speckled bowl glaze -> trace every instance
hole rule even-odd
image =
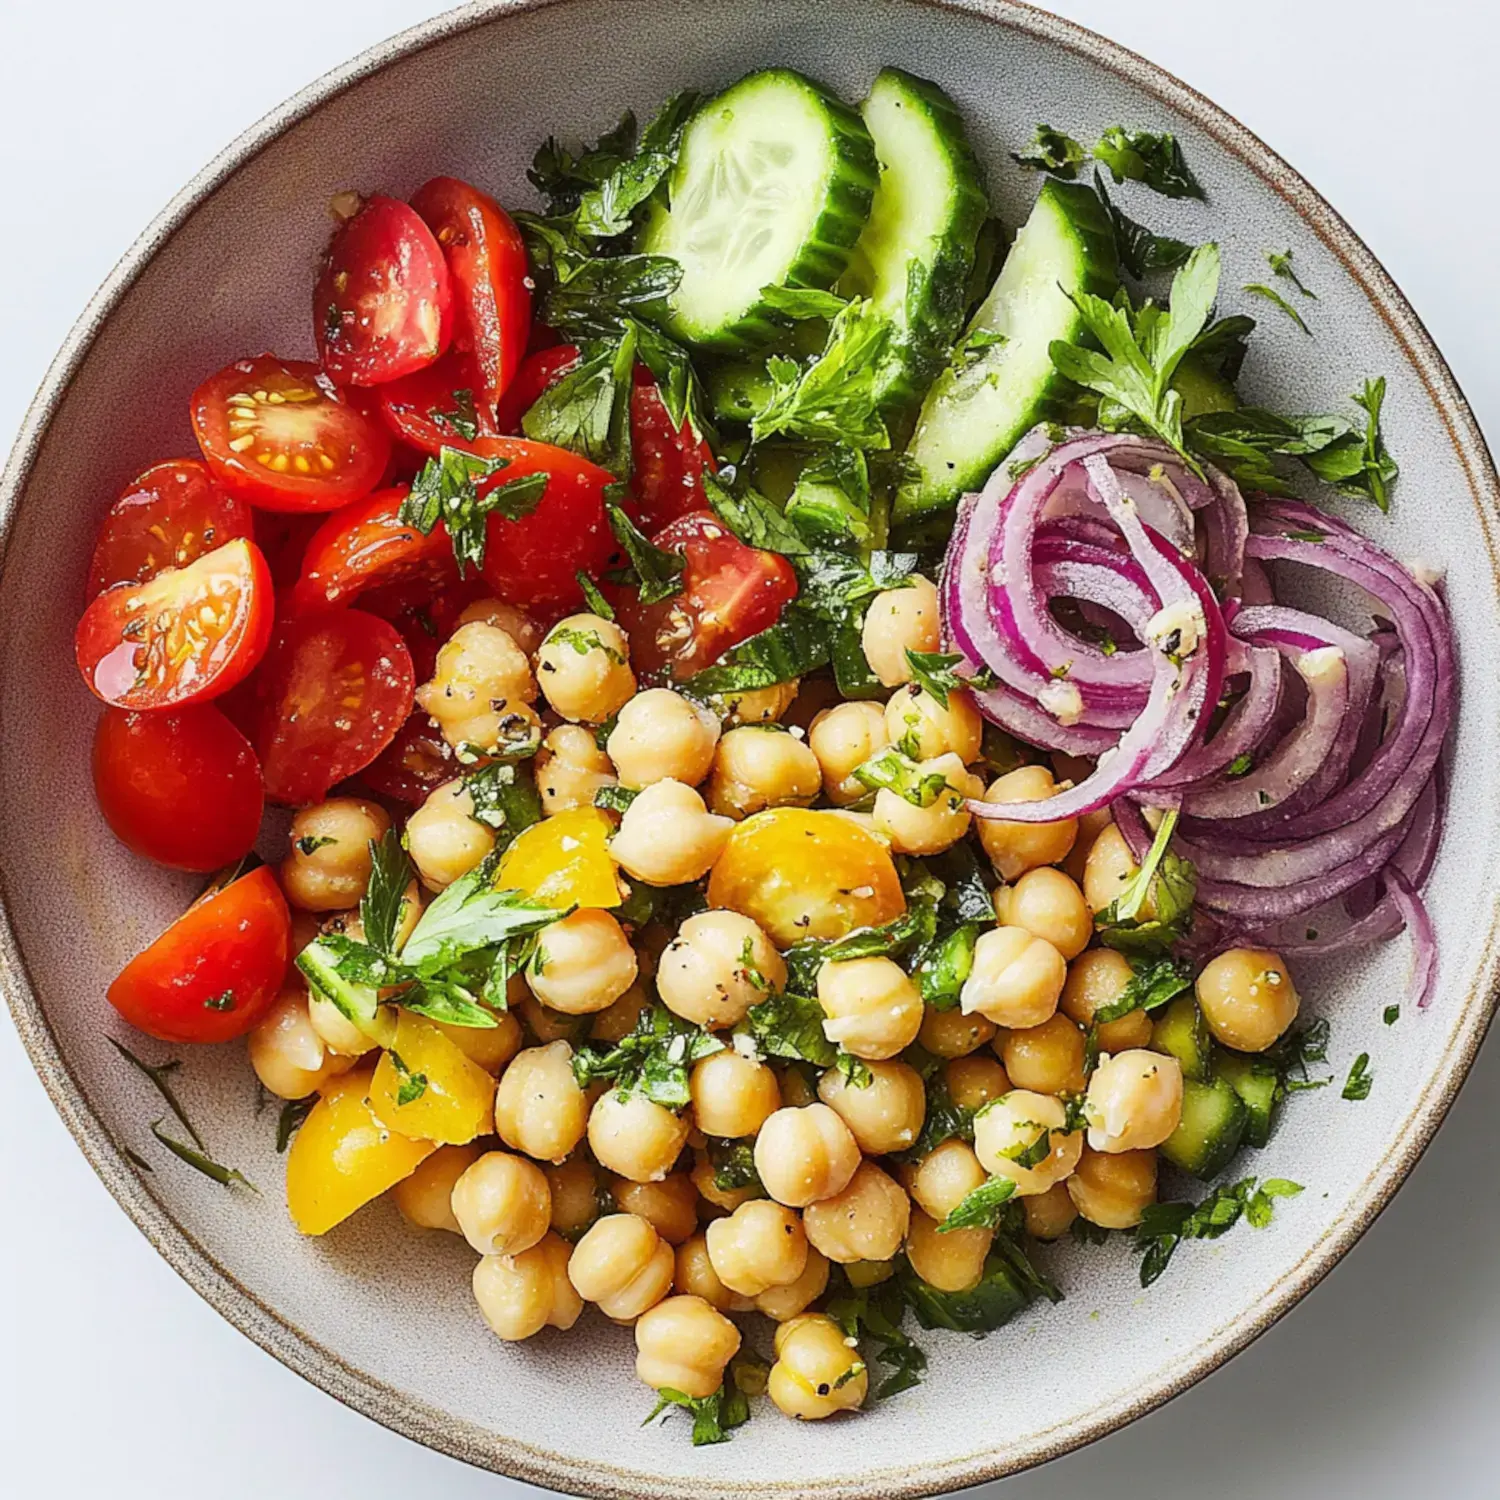
[[[1452,1103],[1496,1004],[1500,708],[1490,664],[1500,659],[1496,474],[1467,406],[1416,316],[1365,247],[1303,180],[1233,120],[1155,66],[1071,25],[1006,0],[759,0],[495,0],[438,17],[329,75],[254,128],[182,192],[128,254],[84,314],[45,380],[0,484],[4,553],[0,584],[0,975],[16,1024],[57,1107],[117,1200],[182,1276],[241,1330],[310,1380],[394,1430],[476,1464],[575,1494],[689,1499],[733,1495],[881,1500],[949,1491],[1060,1455],[1152,1409],[1244,1348],[1324,1276],[1387,1203]],[[1143,1296],[1124,1247],[1051,1256],[1069,1300],[1037,1310],[986,1341],[930,1335],[931,1371],[921,1388],[858,1418],[811,1426],[757,1419],[726,1446],[692,1449],[681,1424],[641,1429],[648,1398],[631,1373],[629,1334],[591,1315],[577,1331],[508,1347],[489,1336],[469,1300],[470,1253],[451,1236],[412,1234],[380,1203],[320,1241],[299,1239],[282,1210],[272,1111],[257,1113],[255,1080],[235,1046],[189,1055],[179,1087],[218,1156],[241,1167],[264,1192],[225,1191],[163,1157],[146,1133],[159,1101],[105,1042],[123,1031],[102,997],[109,978],[181,909],[191,884],[131,859],[107,834],[90,792],[86,753],[96,709],[73,669],[70,646],[93,529],[119,485],[155,459],[192,450],[186,396],[205,373],[262,348],[300,357],[312,350],[308,291],[332,191],[350,185],[406,193],[438,171],[474,178],[509,203],[530,201],[523,168],[543,135],[592,137],[630,104],[644,111],[683,86],[714,86],[773,61],[805,69],[855,99],[886,61],[939,81],[963,107],[1001,212],[1015,223],[1036,186],[1006,156],[1044,118],[1088,135],[1112,121],[1176,130],[1209,195],[1208,208],[1151,203],[1153,219],[1225,246],[1227,288],[1262,275],[1261,250],[1288,245],[1319,296],[1315,345],[1272,315],[1246,371],[1250,391],[1292,409],[1338,404],[1366,373],[1389,375],[1388,439],[1404,470],[1393,516],[1362,508],[1358,522],[1397,553],[1445,567],[1464,671],[1447,836],[1429,889],[1444,956],[1436,1003],[1386,1029],[1379,1014],[1404,986],[1409,950],[1400,941],[1305,978],[1310,1006],[1334,1019],[1333,1069],[1368,1049],[1377,1083],[1358,1108],[1330,1089],[1296,1098],[1273,1142],[1247,1169],[1308,1184],[1269,1230],[1183,1251],[1164,1280]],[[130,1165],[127,1145],[161,1158],[150,1177]]]

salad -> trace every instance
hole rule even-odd
[[[1045,1245],[1126,1237],[1152,1283],[1182,1242],[1265,1225],[1301,1185],[1266,1173],[1285,1099],[1328,1083],[1329,1023],[1303,1015],[1291,962],[1412,933],[1411,1010],[1429,1001],[1437,954],[1420,894],[1441,831],[1441,753],[1455,707],[1452,635],[1439,588],[1318,502],[1329,487],[1385,510],[1398,473],[1380,432],[1384,381],[1367,380],[1347,413],[1287,414],[1245,404],[1235,386],[1255,321],[1216,314],[1225,256],[1151,230],[1124,211],[1205,194],[1173,136],[1112,126],[1091,148],[1048,125],[1014,159],[1041,179],[1024,224],[998,222],[958,111],[938,86],[887,67],[856,110],[793,71],[759,71],[710,99],[687,93],[579,151],[548,139],[530,173],[546,207],[509,213],[477,186],[438,177],[409,198],[341,193],[311,305],[316,357],[249,356],[202,381],[189,406],[201,453],[148,469],[104,516],[76,640],[78,668],[104,706],[92,752],[99,807],[111,830],[143,859],[213,877],[195,903],[108,988],[122,1019],[166,1044],[244,1042],[260,1086],[276,1100],[291,1222],[318,1237],[385,1194],[412,1226],[469,1242],[477,1311],[503,1341],[574,1327],[588,1303],[634,1329],[639,1377],[711,1443],[748,1417],[755,1396],[804,1421],[856,1410],[921,1381],[926,1330],[993,1332],[1079,1267]],[[171,1091],[174,1067],[115,1043],[164,1096],[142,1172],[188,1165],[233,1191],[244,1175],[216,1158]],[[1245,290],[1312,337],[1319,304],[1285,250]],[[1287,579],[1324,574],[1363,602],[1340,622],[1289,602]],[[1358,1101],[1374,1081],[1361,1054],[1342,1088]]]

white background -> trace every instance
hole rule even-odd
[[[427,1452],[337,1405],[247,1342],[185,1288],[114,1205],[58,1121],[9,1026],[0,1019],[0,1280],[6,1311],[0,1378],[0,1443],[10,1495],[175,1500],[208,1492],[220,1500],[385,1500],[439,1492],[448,1500],[540,1494]],[[982,1492],[1009,1500],[1070,1500],[1090,1492],[1165,1500],[1443,1496],[1461,1500],[1498,1494],[1493,1431],[1500,1400],[1500,1213],[1492,1145],[1500,1093],[1500,1051],[1486,1052],[1440,1137],[1387,1214],[1329,1281],[1243,1357],[1157,1414],[1081,1453]],[[371,43],[435,13],[438,0],[265,0],[220,7],[193,0],[5,0],[0,5],[0,329],[0,438],[8,441],[58,344],[108,269],[169,197],[214,153],[285,97]],[[1496,19],[1482,0],[1265,0],[1238,6],[1195,0],[1070,0],[1054,8],[1146,54],[1219,102],[1295,164],[1362,233],[1422,314],[1487,428],[1500,432],[1500,302],[1495,279],[1500,203],[1493,186]],[[1405,474],[1399,504],[1424,504],[1421,473]]]

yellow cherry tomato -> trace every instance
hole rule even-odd
[[[860,927],[882,925],[904,914],[905,900],[889,847],[882,839],[839,812],[782,807],[751,816],[736,827],[711,871],[708,893],[709,906],[727,908],[754,919],[782,949],[806,938],[837,939]]]
[[[375,1070],[369,1096],[373,1115],[393,1130],[412,1139],[460,1145],[492,1130],[496,1081],[429,1020],[402,1009],[397,1020],[393,1045],[381,1058]]]
[[[287,1159],[286,1186],[288,1208],[295,1226],[306,1235],[322,1235],[411,1173],[438,1147],[434,1142],[413,1140],[388,1129],[373,1115],[368,1098],[374,1073],[366,1068],[333,1079],[292,1140]]]
[[[615,863],[608,851],[607,841],[614,831],[614,824],[602,809],[587,807],[571,809],[544,820],[523,831],[502,858],[496,881],[497,888],[523,890],[543,903],[561,908],[570,906],[606,908],[618,905],[627,893],[621,886]]]

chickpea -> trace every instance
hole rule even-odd
[[[862,1158],[858,1144],[849,1128],[835,1111],[820,1102],[797,1108],[781,1108],[767,1119],[755,1141],[754,1156],[756,1169],[767,1192],[777,1202],[798,1208],[839,1193],[849,1184]]]
[[[694,1116],[699,1129],[707,1135],[725,1139],[753,1137],[765,1122],[782,1104],[776,1074],[764,1063],[753,1060],[730,1048],[701,1059],[692,1069],[689,1081]]]
[[[343,1014],[336,1004],[317,991],[309,990],[306,1001],[309,1023],[330,1053],[354,1059],[365,1055],[378,1045],[377,1040]],[[383,1020],[389,1013],[391,1007],[381,1007],[377,1020]],[[394,1037],[394,1022],[389,1027]]]
[[[635,693],[635,678],[629,664],[627,635],[617,624],[591,613],[580,613],[563,618],[548,633],[536,655],[537,681],[548,703],[564,719],[601,724],[620,709]]]
[[[624,1094],[611,1088],[595,1102],[588,1119],[588,1142],[598,1162],[607,1170],[635,1182],[659,1182],[668,1175],[685,1145],[688,1129],[687,1121],[639,1093]]]
[[[858,1261],[886,1261],[899,1251],[906,1235],[910,1214],[910,1201],[904,1189],[876,1165],[866,1160],[860,1164],[845,1191],[807,1206],[802,1221],[809,1242],[830,1260],[842,1264]]]
[[[540,1243],[516,1256],[483,1256],[473,1272],[473,1293],[487,1324],[498,1337],[508,1341],[524,1340],[550,1325],[564,1330],[571,1328],[581,1314],[584,1304],[567,1276],[571,1247],[556,1234],[548,1234]]]
[[[929,1052],[940,1058],[956,1058],[966,1056],[982,1047],[996,1035],[997,1029],[993,1022],[979,1014],[965,1015],[961,1009],[938,1010],[928,1006],[918,1036],[918,1043]]]
[[[652,1389],[672,1388],[698,1400],[712,1395],[723,1383],[725,1370],[740,1346],[741,1336],[735,1325],[701,1297],[683,1294],[662,1301],[641,1316],[634,1329],[637,1346],[636,1373]]]
[[[1300,1000],[1285,961],[1271,950],[1236,948],[1217,955],[1200,973],[1196,987],[1198,1001],[1209,1029],[1217,1041],[1236,1050],[1255,1053],[1266,1051],[1288,1028],[1298,1014]]]
[[[693,788],[673,779],[658,780],[639,794],[624,813],[619,830],[610,842],[610,852],[620,866],[633,878],[658,886],[685,884],[702,878],[720,855],[735,825],[732,819],[709,813],[700,795]]]
[[[1073,1204],[1085,1220],[1107,1229],[1129,1229],[1140,1223],[1145,1208],[1157,1199],[1157,1159],[1155,1150],[1145,1149],[1106,1154],[1086,1148],[1073,1175],[1066,1180],[1065,1187]]]
[[[938,1222],[919,1209],[912,1214],[906,1241],[906,1252],[913,1270],[922,1281],[944,1292],[961,1292],[976,1286],[983,1277],[985,1265],[994,1237],[994,1231],[987,1228],[964,1228],[939,1232]]]
[[[471,602],[459,615],[456,623],[459,627],[479,621],[505,631],[528,658],[536,652],[542,641],[543,630],[524,610],[492,598]]]
[[[415,703],[436,722],[446,741],[456,748],[471,746],[475,751],[518,750],[539,738],[539,720],[531,705],[538,693],[526,655],[507,631],[480,620],[460,626],[438,653],[433,680],[416,688]]]
[[[960,992],[960,1006],[965,1013],[978,1011],[1001,1026],[1023,1028],[1041,1025],[1055,1013],[1067,973],[1065,960],[1053,945],[1019,927],[999,927],[981,934],[976,943],[973,967]]]
[[[732,726],[765,724],[780,721],[797,697],[800,687],[800,679],[794,678],[766,688],[749,690],[723,695],[721,699],[725,715]]]
[[[1096,836],[1085,863],[1083,882],[1084,895],[1090,909],[1096,913],[1108,906],[1121,894],[1127,884],[1138,872],[1138,867],[1118,826],[1112,822]],[[1154,894],[1149,892],[1138,913],[1138,919],[1144,921],[1156,917]]]
[[[441,1022],[433,1022],[467,1057],[496,1078],[521,1048],[521,1026],[519,1020],[507,1010],[496,1015],[494,1027],[470,1027]]]
[[[581,908],[546,927],[538,936],[535,961],[527,968],[527,983],[540,1002],[566,1015],[592,1014],[606,1008],[628,990],[638,977],[635,951],[613,914],[596,908]]]
[[[829,1260],[816,1248],[809,1244],[805,1267],[799,1276],[786,1284],[767,1288],[752,1300],[755,1310],[777,1322],[784,1322],[802,1313],[826,1291],[831,1269]]]
[[[408,819],[405,832],[405,844],[423,884],[433,891],[441,891],[482,862],[495,846],[495,832],[475,818],[472,797],[460,778],[437,787]]]
[[[814,718],[808,732],[808,744],[819,764],[825,796],[834,805],[845,805],[860,800],[868,790],[852,775],[855,769],[888,745],[885,715],[879,704],[852,700],[824,710]]]
[[[593,1015],[589,1029],[589,1039],[616,1044],[634,1030],[641,1015],[650,1005],[651,1001],[643,985],[639,980],[609,1006]],[[638,962],[642,957],[639,948],[637,954]]]
[[[801,738],[777,728],[747,726],[732,729],[719,741],[707,787],[707,804],[715,813],[739,819],[773,806],[810,806],[821,789],[821,771],[815,754]]]
[[[1001,1054],[1007,1074],[1014,1087],[1049,1094],[1081,1093],[1087,1084],[1084,1068],[1086,1041],[1083,1031],[1065,1015],[1056,1014],[1040,1026],[1010,1031],[1006,1036]]]
[[[528,1040],[543,1044],[561,1041],[576,1043],[587,1031],[589,1018],[565,1015],[543,1004],[528,990],[512,1003],[513,1012],[522,1023]]]
[[[885,721],[888,738],[913,760],[928,760],[952,753],[965,765],[977,759],[981,749],[983,722],[970,693],[962,688],[949,692],[947,706],[914,683],[908,683],[893,694],[885,707]]]
[[[822,1028],[827,1039],[863,1060],[886,1060],[904,1050],[917,1036],[923,1017],[923,1001],[914,983],[895,962],[882,956],[823,963],[818,972],[817,997],[826,1018]]]
[[[662,1300],[670,1290],[676,1262],[671,1248],[647,1220],[629,1212],[602,1217],[586,1231],[572,1251],[567,1274],[578,1294],[586,1301],[596,1303],[607,1317],[623,1321],[632,1320]]]
[[[543,812],[546,816],[594,805],[594,795],[601,787],[618,785],[609,757],[597,746],[592,732],[575,724],[562,724],[551,730],[543,739],[534,762],[535,778]]]
[[[773,1286],[782,1286],[794,1281],[804,1272],[809,1245],[802,1221],[794,1210],[765,1198],[745,1203],[728,1216],[709,1223],[706,1233],[708,1251],[715,1273],[728,1289],[753,1298]]]
[[[678,1246],[685,1242],[697,1229],[697,1191],[688,1173],[684,1171],[670,1174],[658,1182],[640,1183],[616,1177],[609,1184],[610,1193],[621,1212],[634,1214],[650,1223],[668,1244]]]
[[[1024,1197],[1043,1192],[1072,1173],[1083,1150],[1083,1131],[1062,1132],[1067,1119],[1065,1105],[1056,1097],[1024,1090],[1014,1090],[986,1106],[975,1118],[975,1153],[989,1175],[1008,1177],[1016,1183],[1016,1196]],[[1049,1153],[1033,1166],[1023,1168],[1015,1158],[1032,1151],[1046,1134],[1049,1138]]]
[[[594,1165],[585,1152],[576,1152],[561,1163],[545,1165],[542,1169],[549,1188],[551,1205],[550,1228],[567,1239],[575,1240],[599,1217],[601,1209],[599,1181]]]
[[[1022,928],[1049,942],[1062,953],[1065,960],[1072,960],[1084,951],[1093,935],[1092,914],[1078,885],[1059,869],[1043,866],[1028,871],[1012,886],[996,888],[994,906],[997,919],[1002,925]]]
[[[982,779],[967,771],[956,754],[950,752],[933,759],[920,762],[917,769],[922,775],[941,774],[946,778],[945,787],[928,807],[918,807],[895,791],[883,787],[876,795],[873,812],[876,830],[889,840],[895,852],[913,855],[932,855],[949,848],[967,833],[972,819],[965,799],[982,797],[984,789]]]
[[[1114,826],[1111,810],[1107,806],[1079,816],[1078,831],[1073,847],[1063,862],[1060,867],[1081,887],[1084,883],[1087,859],[1099,835],[1105,828]]]
[[[465,1172],[483,1154],[479,1145],[443,1145],[419,1165],[413,1173],[394,1185],[390,1193],[403,1217],[415,1228],[444,1230],[459,1235],[463,1233],[452,1206],[452,1194],[455,1185]]]
[[[260,1083],[274,1096],[287,1100],[306,1098],[331,1078],[349,1069],[356,1059],[332,1051],[310,1020],[308,990],[296,977],[285,984],[274,1003],[246,1037],[249,1059]]]
[[[818,1078],[808,1065],[791,1062],[785,1062],[780,1065],[779,1078],[783,1106],[799,1108],[817,1101],[818,1097],[817,1088]]]
[[[767,1389],[775,1405],[786,1415],[803,1420],[819,1420],[840,1411],[859,1409],[868,1391],[868,1376],[856,1346],[830,1318],[820,1314],[804,1314],[780,1324],[775,1336],[776,1361],[771,1369]]]
[[[561,1163],[584,1136],[588,1120],[585,1095],[573,1076],[571,1047],[566,1041],[555,1041],[547,1045],[521,1050],[500,1077],[496,1098],[496,1129],[502,1140],[513,1149],[544,1162]]]
[[[1027,1233],[1034,1239],[1044,1242],[1057,1240],[1068,1231],[1078,1214],[1068,1189],[1068,1181],[1057,1183],[1045,1192],[1021,1199]]]
[[[668,688],[651,688],[636,695],[623,705],[606,747],[621,780],[621,785],[639,790],[666,779],[694,787],[709,773],[720,734],[719,720],[706,709]]]
[[[1010,1091],[1011,1083],[1002,1065],[994,1055],[975,1054],[949,1061],[943,1069],[944,1081],[951,1100],[961,1108],[975,1112],[991,1101]]]
[[[658,991],[665,1005],[680,1017],[712,1030],[736,1026],[749,1008],[785,986],[787,970],[783,959],[759,925],[749,918],[729,910],[709,910],[688,918],[662,954],[656,978]]]
[[[907,581],[907,586],[883,591],[875,596],[867,610],[861,637],[864,654],[872,672],[887,687],[896,687],[912,680],[912,671],[906,654],[908,650],[919,654],[937,652],[940,646],[938,594],[933,583],[921,575],[913,574]]]
[[[1138,1048],[1103,1059],[1090,1078],[1083,1111],[1088,1122],[1088,1144],[1094,1151],[1115,1153],[1157,1146],[1175,1131],[1181,1117],[1183,1086],[1181,1067],[1176,1057]]]
[[[711,1159],[705,1151],[700,1150],[695,1153],[694,1163],[689,1175],[701,1199],[713,1209],[727,1214],[761,1195],[760,1190],[753,1185],[737,1188],[719,1188],[716,1178],[716,1170]]]
[[[387,812],[371,801],[338,796],[301,810],[293,817],[290,832],[291,847],[278,872],[289,902],[308,911],[332,911],[353,907],[365,893],[372,867],[371,842],[379,840],[391,825]]]
[[[882,1155],[908,1149],[920,1134],[927,1110],[924,1082],[915,1069],[898,1060],[869,1062],[870,1080],[862,1087],[854,1085],[837,1069],[827,1069],[818,1081],[818,1097],[839,1115],[856,1139],[861,1151],[868,1155]]]
[[[499,1151],[490,1151],[471,1164],[453,1186],[451,1208],[464,1236],[480,1255],[515,1255],[538,1243],[549,1230],[551,1215],[550,1189],[541,1168],[522,1157]]]
[[[971,1147],[962,1140],[952,1137],[932,1150],[913,1171],[909,1184],[911,1196],[923,1212],[940,1223],[959,1206],[968,1195],[987,1181],[987,1174]]]
[[[1039,824],[980,818],[976,821],[979,840],[997,873],[1005,881],[1014,881],[1031,868],[1059,863],[1068,855],[1077,835],[1077,821],[1072,819]],[[987,789],[984,799],[991,802],[1043,801],[1055,795],[1057,788],[1051,771],[1043,766],[1030,765],[1020,767],[997,778]]]
[[[755,1305],[754,1300],[726,1287],[715,1272],[708,1252],[706,1233],[700,1231],[678,1245],[675,1254],[674,1292],[699,1297],[718,1311],[725,1313],[751,1311]]]
[[[1098,948],[1081,953],[1073,962],[1060,1001],[1059,1009],[1082,1027],[1091,1027],[1097,1012],[1120,998],[1132,976],[1131,966],[1122,954],[1110,949]],[[1097,1038],[1098,1051],[1109,1054],[1149,1045],[1153,1025],[1146,1012],[1137,1008],[1118,1018],[1098,1025]]]

